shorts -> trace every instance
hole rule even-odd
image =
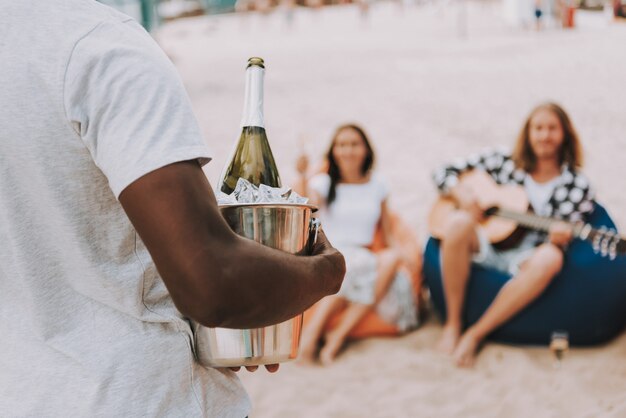
[[[337,296],[341,296],[350,302],[366,305],[373,305],[375,301],[375,287],[378,274],[378,257],[367,248],[352,246],[342,246],[338,244],[338,248],[344,256],[346,264],[346,275]],[[375,307],[376,312],[383,320],[396,326],[400,332],[404,332],[414,328],[418,325],[418,308],[410,277],[404,271],[398,271],[392,282],[388,291]]]
[[[477,233],[479,244],[479,251],[473,256],[472,261],[477,264],[486,267],[490,267],[502,272],[510,274],[514,276],[518,273],[523,263],[531,257],[536,248],[536,238],[531,234],[527,234],[522,241],[519,246],[511,249],[501,251],[495,248],[489,241],[484,230],[478,227]]]

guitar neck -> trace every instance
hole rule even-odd
[[[572,230],[573,236],[591,243],[594,250],[602,255],[615,259],[617,255],[621,255],[626,254],[626,240],[620,237],[617,232],[604,227],[597,229],[586,223],[577,223],[565,222],[572,226]],[[564,222],[553,218],[543,217],[526,213],[521,213],[509,210],[494,207],[487,210],[486,214],[501,217],[515,221],[520,226],[541,231],[548,232],[551,225],[557,222]]]
[[[587,224],[574,224],[564,221],[557,220],[552,218],[544,217],[527,213],[520,213],[503,209],[498,209],[494,214],[494,215],[512,220],[519,224],[520,226],[531,229],[544,232],[549,232],[551,226],[557,222],[565,222],[569,224],[573,227],[573,235],[582,239],[593,239],[594,235],[597,231]]]

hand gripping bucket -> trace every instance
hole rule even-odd
[[[231,367],[270,364],[288,361],[297,358],[303,318],[302,314],[279,324],[253,329],[210,328],[193,323],[197,359],[201,364],[212,367]],[[317,235],[319,223],[311,216],[316,207],[309,205],[280,203],[229,204],[220,206],[220,211],[233,231],[242,236],[267,246],[293,254],[304,255],[310,254]]]

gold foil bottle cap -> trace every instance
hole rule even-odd
[[[262,68],[265,68],[263,59],[259,57],[251,57],[250,59],[249,57],[247,68],[248,68],[251,66],[258,66]]]

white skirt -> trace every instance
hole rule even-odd
[[[341,287],[337,295],[342,297],[353,303],[358,303],[371,306],[375,300],[375,287],[378,261],[377,256],[366,248],[346,246],[338,248],[344,256],[346,263],[346,274]],[[387,293],[374,309],[381,318],[397,327],[402,332],[415,328],[418,324],[417,305],[410,279],[406,273],[398,271]]]

